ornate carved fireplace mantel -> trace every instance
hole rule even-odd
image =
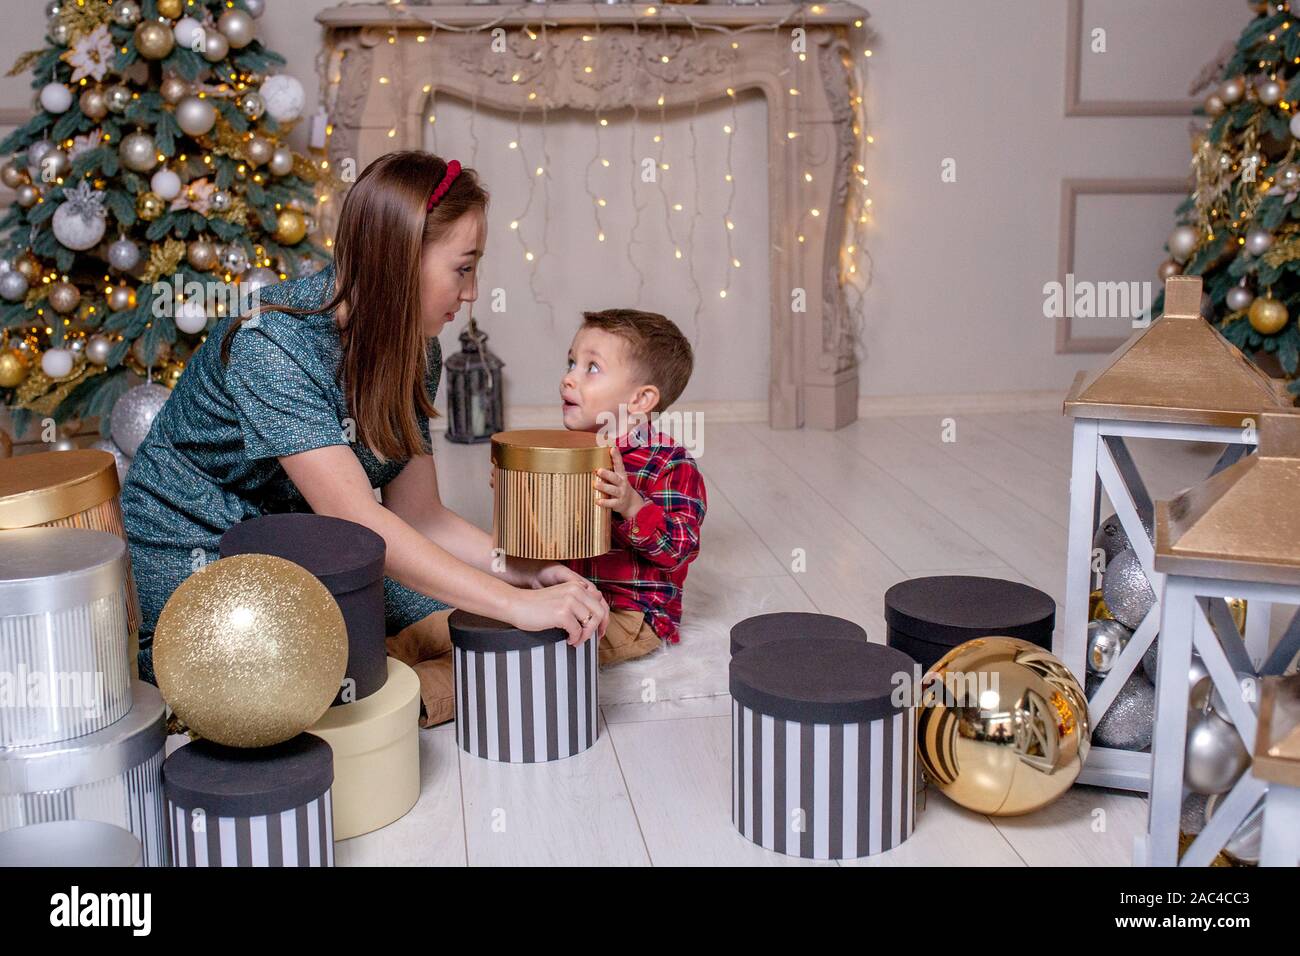
[[[353,157],[359,169],[386,151],[420,147],[429,99],[441,91],[504,112],[573,108],[587,111],[685,106],[751,88],[763,92],[768,109],[769,152],[771,350],[769,422],[773,428],[837,428],[855,420],[858,394],[855,326],[841,284],[841,245],[858,144],[851,96],[850,35],[868,15],[853,4],[665,6],[565,2],[545,4],[339,6],[318,13],[331,52],[342,59],[331,115],[330,160]]]

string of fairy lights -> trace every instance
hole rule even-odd
[[[732,84],[726,90],[730,112],[723,124],[723,183],[728,195],[717,238],[725,250],[724,273],[708,293],[696,272],[698,261],[694,255],[697,221],[701,218],[697,120],[703,102],[698,96],[692,100],[686,128],[694,189],[691,210],[671,189],[668,153],[668,106],[663,81],[655,103],[654,152],[655,178],[674,264],[684,267],[696,300],[695,327],[710,295],[726,300],[742,263],[735,253],[732,234],[746,225],[736,211],[738,188],[734,165],[734,141],[739,122],[735,56],[731,58]],[[531,86],[516,113],[514,134],[503,147],[518,156],[519,168],[529,188],[521,207],[508,222],[520,256],[529,269],[530,288],[538,303],[553,311],[538,287],[540,268],[549,255],[550,194],[549,105],[537,88],[556,65],[547,28],[547,4],[539,4],[538,26],[507,27],[516,40],[538,45],[540,54],[527,76],[517,71],[510,80]],[[866,65],[874,53],[865,43],[864,22],[856,19],[849,39],[854,52],[841,58],[848,82],[854,144],[844,215],[844,233],[839,238],[839,278],[854,326],[844,332],[860,343],[864,320],[862,302],[871,280],[871,258],[865,246],[873,201],[867,171],[867,149],[875,143],[874,133],[867,132],[863,93]],[[734,27],[700,21],[681,5],[674,5],[671,25],[655,5],[634,5],[640,15],[630,21],[632,43],[640,50],[643,23],[654,23],[665,39],[673,28],[689,28],[694,40],[705,30],[729,35],[732,50],[739,51],[746,35],[766,31],[775,36],[785,29],[813,24],[826,9],[821,3],[795,7],[777,21]],[[605,136],[610,130],[610,109],[600,101],[590,113],[595,150],[583,168],[582,184],[591,204],[595,239],[602,244],[611,238],[608,215],[612,210],[604,185],[596,178],[617,166],[607,152]],[[416,43],[425,44],[439,32],[489,34],[519,12],[517,6],[470,26],[440,22],[429,7],[411,8],[399,0],[389,0],[386,6],[395,15],[416,12],[427,26],[416,32]],[[627,137],[629,172],[634,182],[626,240],[627,258],[638,277],[638,300],[647,278],[635,249],[647,199],[639,187],[641,162],[635,134]],[[346,50],[327,55],[320,100],[328,114],[336,100]],[[582,43],[595,43],[593,58],[582,68],[589,74],[604,70],[600,5],[594,5],[591,31],[581,34]],[[396,59],[397,77],[379,77],[379,84],[393,88],[398,118],[405,115],[408,64],[403,54]],[[792,225],[795,240],[801,245],[826,211],[809,202]],[[531,111],[540,113],[540,162],[531,160],[526,144],[524,120]],[[470,95],[469,135],[472,163],[483,145],[476,127],[478,96]],[[436,150],[437,130],[431,83],[420,88],[430,98],[426,108]],[[328,171],[333,123],[327,123],[321,171]],[[641,129],[642,111],[635,100],[629,105],[631,130]],[[341,183],[317,197],[326,206],[341,196]],[[387,43],[397,44],[399,32],[412,27],[396,22],[388,28]],[[532,214],[539,182],[543,192],[540,225]],[[681,213],[687,218],[685,249],[676,223]],[[785,140],[798,150],[799,132],[790,129]],[[779,244],[782,224],[771,223],[773,244]],[[797,79],[786,90],[791,98],[801,96]],[[811,187],[813,173],[804,171],[800,179]],[[799,65],[808,63],[807,52],[796,54]],[[663,52],[660,62],[670,64],[671,53]],[[399,134],[395,125],[386,134],[395,139]],[[622,16],[617,25],[629,25]]]

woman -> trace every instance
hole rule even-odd
[[[484,250],[487,196],[473,171],[426,153],[404,150],[371,162],[348,192],[339,218],[333,264],[311,276],[267,287],[249,316],[225,318],[209,332],[137,451],[121,497],[142,611],[140,673],[152,682],[152,633],[164,603],[189,574],[218,557],[220,535],[240,521],[267,513],[308,510],[357,522],[382,535],[387,545],[384,588],[389,646],[394,655],[420,661],[447,644],[445,619],[449,606],[492,617],[526,630],[563,627],[574,645],[604,633],[609,609],[594,585],[561,564],[511,559],[503,572],[493,573],[491,536],[441,505],[428,425],[442,367],[438,334],[477,293],[476,265]],[[426,726],[452,717],[450,666],[420,665]]]

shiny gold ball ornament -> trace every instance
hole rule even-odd
[[[182,0],[158,0],[156,6],[158,14],[169,19],[177,19],[182,15],[183,5]]]
[[[1170,278],[1182,274],[1182,266],[1174,260],[1170,259],[1161,263],[1157,269],[1157,276],[1162,283],[1166,281]]]
[[[254,136],[245,143],[244,154],[248,162],[253,166],[260,166],[270,161],[274,153],[275,147],[269,140],[260,136]]]
[[[55,311],[61,314],[67,314],[73,312],[81,301],[81,294],[77,287],[71,283],[60,281],[51,285],[48,295],[49,304]]]
[[[165,102],[174,105],[178,103],[191,92],[190,84],[181,77],[170,73],[162,82],[159,88],[159,92]]]
[[[278,213],[274,236],[278,242],[287,245],[293,245],[301,241],[306,236],[306,222],[303,213],[299,210],[291,208],[284,208]]]
[[[1261,334],[1274,334],[1284,328],[1288,320],[1288,313],[1285,304],[1280,301],[1269,296],[1259,296],[1251,303],[1248,313],[1249,322],[1253,329]]]
[[[136,298],[134,290],[124,285],[114,287],[107,297],[108,307],[113,312],[122,312],[136,305]]]
[[[0,352],[0,388],[15,388],[25,380],[28,372],[28,364],[21,354],[14,350],[7,348]]]
[[[971,640],[950,651],[924,676],[918,717],[918,746],[921,763],[937,788],[955,802],[977,813],[1002,816],[1025,814],[1047,805],[1064,793],[1077,779],[1091,743],[1087,701],[1083,688],[1063,663],[1044,649],[1021,639],[996,636]]]
[[[138,25],[134,32],[134,43],[141,56],[150,60],[162,60],[172,51],[174,44],[173,32],[168,26],[157,20],[146,20]]]
[[[138,196],[136,206],[137,215],[144,221],[153,221],[163,214],[165,207],[165,203],[160,196],[150,191],[146,191]]]
[[[194,268],[201,271],[207,271],[213,268],[217,262],[217,251],[215,245],[208,239],[197,239],[190,242],[187,247],[186,256],[188,263]]]
[[[103,119],[108,113],[107,102],[103,90],[97,87],[89,87],[80,95],[79,104],[82,113],[93,120]]]
[[[234,747],[267,747],[291,738],[312,725],[330,707],[345,674],[348,651],[345,620],[328,589],[301,566],[281,558],[257,553],[221,558],[189,576],[175,591],[159,615],[154,637],[153,658],[159,690],[181,720],[202,737]]]

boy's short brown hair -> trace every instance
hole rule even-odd
[[[583,312],[583,327],[598,328],[619,337],[627,344],[629,357],[637,366],[646,383],[658,387],[660,400],[652,411],[663,411],[676,401],[688,382],[693,368],[693,351],[689,342],[673,322],[661,314],[631,309],[610,309],[597,312]]]

